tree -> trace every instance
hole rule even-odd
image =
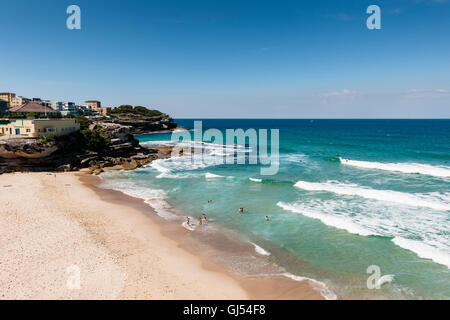
[[[133,109],[133,106],[129,105],[122,105],[113,109],[111,112],[112,115],[116,114],[125,114],[127,113],[136,114],[149,117],[158,116],[159,116],[163,113],[157,110],[151,110],[145,107],[141,106],[135,106]]]
[[[75,118],[77,122],[78,121],[80,124],[80,130],[87,129],[88,129],[90,124],[91,124],[91,121],[86,118],[87,117],[77,115]]]
[[[85,129],[81,131],[81,133],[83,140],[82,147],[83,151],[88,152],[92,151],[96,152],[100,152],[104,150],[108,145],[109,144],[109,140],[103,137],[100,133],[100,132],[96,130]]]

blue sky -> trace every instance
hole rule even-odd
[[[310,0],[300,1],[230,0],[186,1],[164,0],[157,1],[45,0],[0,0],[0,91],[11,91],[21,95],[56,100],[68,100],[80,103],[89,99],[97,99],[107,106],[130,104],[159,108],[175,117],[324,118],[450,118],[450,0],[360,0],[336,1]],[[381,7],[382,30],[368,30],[366,26],[366,8],[373,3]],[[76,3],[81,9],[82,30],[66,29],[66,7]]]

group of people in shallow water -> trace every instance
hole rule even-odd
[[[203,215],[199,217],[198,221],[198,225],[201,225],[206,224],[207,219],[205,214],[201,214]],[[189,226],[191,226],[190,221],[190,217],[188,217],[190,216],[186,217],[186,224]]]
[[[207,221],[206,214],[203,213],[202,216],[200,216],[198,220],[198,224],[199,226],[205,224],[206,224]],[[239,214],[244,213],[244,208],[240,207],[238,211]],[[186,222],[189,227],[190,225],[190,217],[185,217],[187,218]],[[267,216],[265,216],[265,221],[267,222],[269,221],[269,217]],[[208,200],[208,203],[212,203],[212,200]]]

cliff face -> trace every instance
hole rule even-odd
[[[162,114],[159,116],[149,117],[137,114],[127,113],[125,114],[120,114],[111,120],[101,121],[101,123],[106,123],[108,122],[118,124],[125,126],[130,127],[130,134],[137,134],[153,132],[157,131],[170,130],[177,128],[177,124],[166,114]]]
[[[2,139],[0,142],[0,173],[6,172],[23,171],[50,171],[54,169],[56,164],[53,156],[61,147],[55,142],[51,142],[44,144],[40,143],[40,141],[36,139]]]
[[[34,159],[45,158],[51,156],[54,152],[58,151],[59,148],[56,142],[51,142],[44,144],[40,143],[38,139],[2,139],[0,142],[0,158],[5,158],[10,159],[19,158]]]

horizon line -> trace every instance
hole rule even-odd
[[[192,120],[199,119],[222,120],[450,120],[450,116],[449,118],[313,118],[315,117],[307,118],[273,118],[269,117],[253,118],[248,117],[238,118],[230,118],[226,117],[222,118],[218,117],[171,117],[174,119],[187,119]]]

